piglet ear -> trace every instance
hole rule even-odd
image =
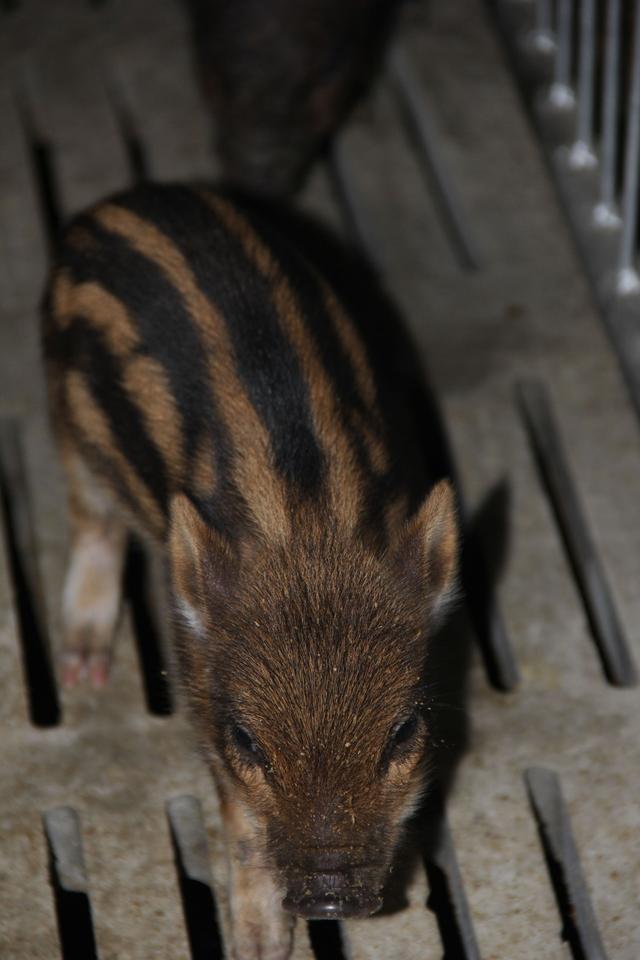
[[[178,600],[192,607],[194,611],[203,610],[208,600],[227,595],[236,579],[238,563],[237,558],[227,539],[206,523],[190,499],[183,494],[176,494],[171,501],[168,546],[173,588]]]
[[[448,600],[452,599],[455,589],[458,555],[458,527],[453,489],[448,481],[442,480],[432,490],[416,513],[411,517],[401,534],[395,552],[404,575],[411,579],[417,578],[420,587],[430,599],[432,618],[441,614]]]

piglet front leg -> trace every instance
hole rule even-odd
[[[111,495],[91,474],[80,456],[67,441],[63,449],[69,489],[71,532],[71,553],[65,582],[63,600],[64,644],[61,656],[62,683],[66,688],[88,683],[94,687],[102,687],[107,681],[111,662],[113,641],[121,603],[123,567],[127,540],[127,531]]]
[[[226,828],[229,865],[229,894],[233,941],[231,955],[234,960],[287,960],[291,956],[294,918],[282,908],[283,891],[277,882],[277,878],[261,856],[260,850],[256,848],[256,828],[240,801],[228,797],[222,804],[222,813]]]

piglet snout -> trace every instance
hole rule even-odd
[[[370,916],[381,908],[383,902],[377,883],[374,887],[367,875],[351,872],[321,872],[306,874],[291,880],[283,905],[286,911],[304,917],[314,919],[332,919]]]

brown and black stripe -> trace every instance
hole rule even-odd
[[[111,199],[76,219],[66,232],[46,300],[45,345],[56,424],[152,532],[162,537],[172,493],[186,491],[210,525],[233,539],[244,524],[253,524],[267,539],[286,541],[299,508],[315,505],[344,529],[379,528],[417,502],[405,476],[407,429],[398,427],[397,385],[381,384],[381,364],[373,361],[364,323],[354,321],[329,285],[261,211],[222,192],[197,187],[145,185]]]

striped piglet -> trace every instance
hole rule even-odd
[[[324,277],[249,203],[210,189],[179,186],[142,186],[102,203],[73,221],[63,238],[46,299],[44,343],[53,423],[68,482],[71,520],[71,554],[63,600],[66,639],[61,661],[64,683],[104,685],[120,603],[123,556],[130,527],[148,535],[165,549],[176,620],[176,644],[181,676],[205,757],[217,784],[229,847],[233,949],[237,960],[284,960],[291,951],[292,916],[345,917],[375,913],[402,828],[428,780],[430,728],[426,706],[428,638],[452,591],[456,567],[457,529],[450,486],[442,480],[430,492],[420,435],[406,380],[393,371],[394,343],[382,336],[375,317],[347,312]]]

